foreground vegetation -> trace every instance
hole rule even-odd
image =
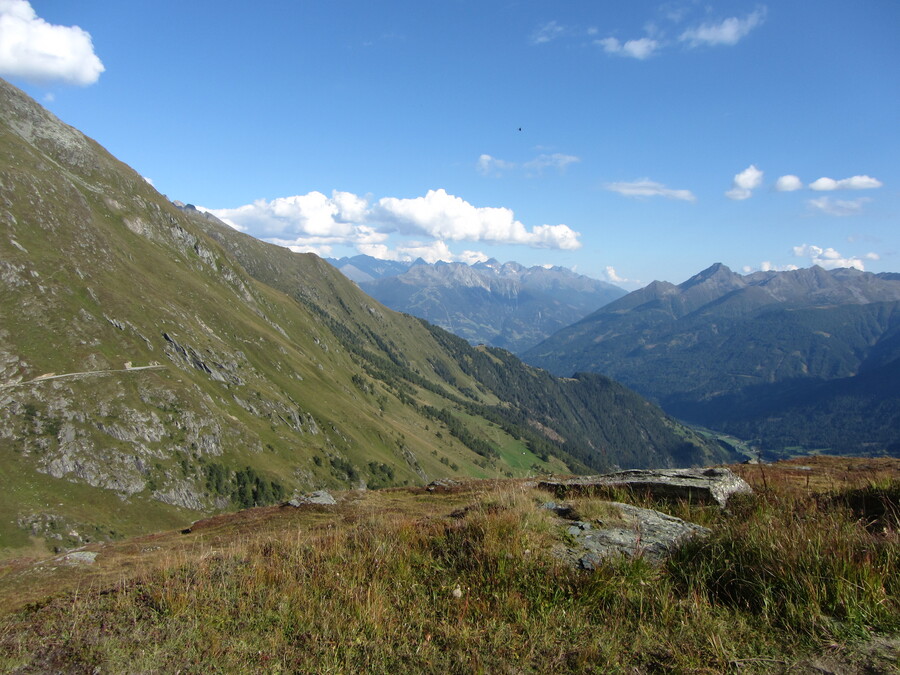
[[[564,536],[549,512],[536,506],[548,497],[522,481],[477,482],[446,491],[398,490],[348,494],[333,512],[321,507],[256,509],[194,525],[190,534],[171,533],[101,548],[94,575],[76,581],[67,567],[69,591],[37,600],[0,618],[0,669],[18,672],[480,672],[779,672],[823,658],[849,671],[873,636],[900,634],[900,464],[842,465],[823,458],[807,469],[794,464],[741,468],[756,494],[734,499],[726,513],[684,503],[657,507],[712,527],[712,537],[683,546],[667,563],[657,568],[641,559],[613,560],[593,573],[572,569],[551,554]],[[24,567],[0,577],[0,606],[23,588]],[[586,497],[573,505],[585,517],[603,510]],[[891,672],[889,659],[872,659],[866,672]],[[136,564],[141,552],[154,551],[154,563]]]

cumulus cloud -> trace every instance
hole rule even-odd
[[[656,52],[661,46],[657,40],[648,37],[622,42],[613,36],[601,39],[595,41],[595,43],[603,48],[606,53],[643,60],[648,58]]]
[[[810,189],[818,191],[830,191],[844,189],[852,189],[856,190],[865,189],[872,189],[881,187],[883,183],[877,179],[866,175],[856,175],[848,178],[837,180],[827,177],[822,177],[814,181],[809,185]]]
[[[554,20],[546,23],[536,29],[532,34],[530,41],[533,45],[545,44],[559,37],[564,34],[565,29]]]
[[[862,212],[864,204],[870,200],[867,198],[861,198],[854,200],[837,200],[827,196],[809,200],[808,203],[811,209],[832,216],[840,217],[856,215]]]
[[[825,269],[848,268],[855,268],[864,271],[864,265],[862,259],[856,256],[846,257],[841,254],[833,248],[824,248],[814,245],[803,244],[803,245],[793,247],[793,253],[795,257],[808,258],[812,264],[817,265]],[[871,253],[863,257],[871,259],[878,259],[877,254]]]
[[[736,44],[752,30],[764,22],[766,12],[765,8],[760,8],[743,18],[733,17],[728,18],[718,23],[705,23],[685,31],[680,35],[679,40],[686,43],[691,47],[724,45],[731,46]]]
[[[615,192],[627,197],[653,197],[658,196],[667,198],[692,202],[696,201],[696,197],[690,190],[682,189],[671,189],[660,183],[645,178],[630,182],[619,182],[607,183],[604,187],[608,190]]]
[[[91,35],[77,26],[63,26],[50,24],[38,16],[27,0],[0,0],[0,75],[19,78],[38,84],[57,82],[82,86],[93,84],[105,69],[102,63],[94,52]]]
[[[747,169],[735,175],[733,179],[733,187],[725,193],[727,197],[733,200],[744,200],[752,196],[752,191],[761,185],[763,176],[763,172],[755,167],[755,165],[750,165]]]
[[[476,207],[442,189],[428,191],[425,196],[409,199],[381,198],[374,209],[374,218],[404,234],[427,234],[437,239],[480,241],[496,243],[522,244],[543,248],[576,249],[580,247],[579,234],[565,225],[543,225],[527,230],[523,224],[515,219],[513,211],[502,207]]]
[[[348,239],[358,234],[359,220],[365,217],[368,205],[364,200],[350,193],[334,191],[330,198],[317,190],[308,194],[277,198],[272,200],[259,199],[251,204],[229,209],[205,209],[233,227],[262,236],[296,235],[322,239]]]
[[[778,178],[775,184],[775,188],[777,191],[784,192],[796,191],[803,188],[803,184],[798,176],[788,174]]]
[[[579,234],[565,225],[541,225],[528,229],[516,219],[512,210],[501,207],[476,207],[440,188],[430,191],[423,197],[409,199],[383,198],[372,204],[367,199],[348,192],[334,191],[328,196],[318,191],[270,200],[262,199],[234,208],[217,209],[196,207],[217,217],[234,228],[296,251],[326,252],[336,245],[354,246],[361,252],[381,258],[408,259],[399,256],[463,260],[488,259],[479,251],[466,251],[453,258],[444,241],[479,241],[568,250],[580,248]],[[436,241],[390,246],[389,240],[392,234],[415,236],[427,235]]]

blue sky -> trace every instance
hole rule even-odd
[[[658,278],[678,283],[716,261],[739,271],[810,266],[854,266],[873,271],[900,271],[900,4],[892,1],[662,2],[459,0],[378,3],[353,0],[276,2],[0,0],[0,74],[139,171],[169,198],[199,205],[260,238],[335,257],[363,252],[382,257],[473,260],[487,256],[529,264],[558,264],[632,289]]]

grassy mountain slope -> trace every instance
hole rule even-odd
[[[592,385],[571,418],[559,420],[542,408],[510,400],[498,384],[483,384],[464,365],[478,354],[468,347],[449,352],[437,330],[380,306],[323,260],[259,242],[202,215],[179,210],[129,168],[6,83],[0,81],[0,479],[0,543],[3,555],[48,543],[62,547],[184,523],[202,513],[275,501],[296,492],[328,486],[418,484],[446,475],[495,476],[608,467],[625,463],[696,463],[717,458],[713,449],[637,398],[626,403],[642,409],[638,417],[618,399],[605,408],[594,399],[616,384]],[[592,447],[591,430],[608,419],[644,444]],[[502,366],[520,378],[541,380],[551,401],[571,387],[509,358]]]
[[[562,375],[581,370],[606,373],[654,400],[673,415],[747,438],[756,438],[766,448],[803,447],[867,453],[885,451],[895,439],[900,383],[880,377],[877,399],[868,385],[875,375],[853,383],[854,379],[892,364],[900,355],[900,284],[893,278],[850,270],[825,271],[819,268],[741,276],[718,264],[678,286],[659,282],[617,301],[548,339],[524,355],[528,361]]]

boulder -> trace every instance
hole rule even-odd
[[[671,501],[682,500],[704,504],[716,504],[724,508],[730,496],[737,493],[748,493],[752,491],[748,483],[727,468],[694,469],[630,470],[595,476],[582,476],[561,480],[546,480],[538,483],[538,487],[552,492],[559,497],[575,494],[593,494],[602,495],[614,490],[624,488],[638,494],[649,494],[652,498]]]
[[[707,536],[711,531],[702,526],[653,510],[617,502],[609,502],[610,515],[592,522],[569,520],[567,530],[572,544],[557,552],[563,557],[582,569],[595,569],[605,557],[622,555],[630,557],[641,556],[651,562],[660,562],[676,547],[688,539],[699,536]],[[562,515],[572,512],[570,507],[553,505],[553,510]]]
[[[449,478],[442,478],[433,481],[427,485],[425,489],[429,492],[434,492],[437,490],[441,490],[445,491],[459,485],[459,481]]]
[[[61,560],[66,563],[72,565],[89,565],[94,564],[99,552],[87,551],[74,551],[62,557]]]
[[[301,496],[293,498],[284,504],[289,506],[298,507],[309,504],[320,505],[334,505],[337,503],[334,497],[326,490],[320,490]]]

